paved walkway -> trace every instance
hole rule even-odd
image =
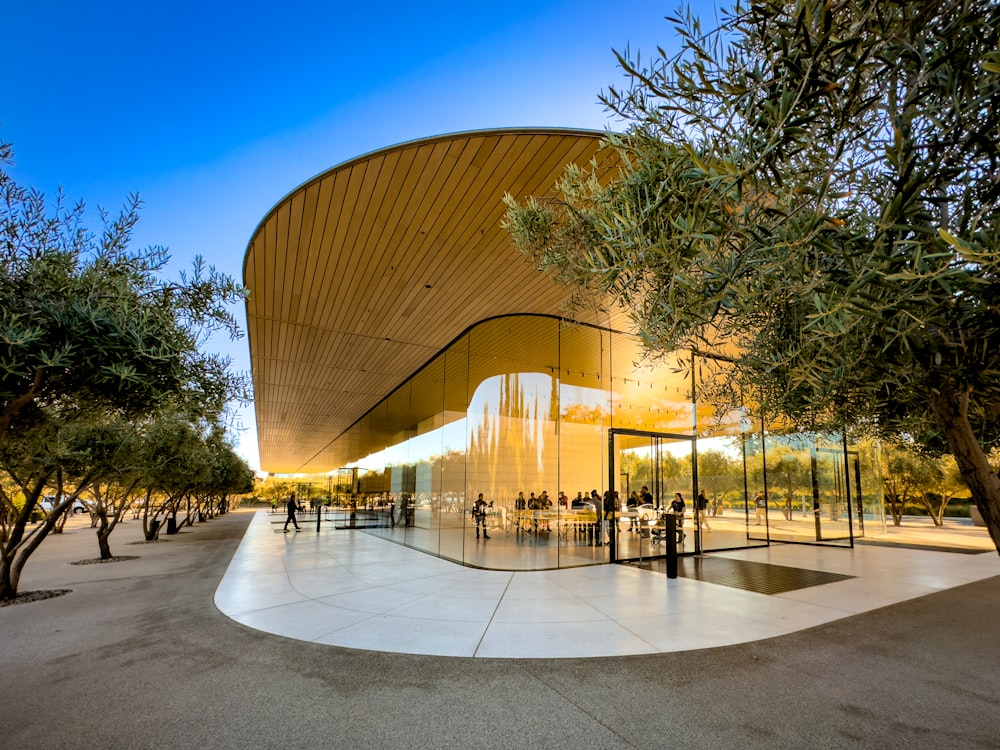
[[[706,649],[595,659],[497,659],[440,657],[347,648],[277,636],[241,625],[220,612],[212,602],[226,573],[247,564],[253,514],[240,511],[196,526],[154,545],[132,544],[142,538],[138,524],[131,520],[113,535],[113,552],[140,558],[100,566],[67,564],[98,554],[93,530],[75,520],[65,534],[45,540],[24,571],[22,589],[72,588],[72,594],[0,609],[0,717],[4,747],[32,750],[163,750],[308,750],[324,746],[410,750],[415,748],[659,750],[665,747],[756,750],[905,748],[923,750],[1000,746],[1000,638],[1000,575],[766,640]],[[305,548],[320,543],[335,557],[315,561],[318,568],[346,558],[354,543],[369,543],[359,533],[309,534],[274,535],[296,558],[272,548],[258,570],[291,579],[306,570]],[[1000,569],[1000,557],[948,554],[945,564]],[[918,589],[945,584],[932,569]],[[839,552],[842,562],[867,551]],[[393,647],[406,640],[404,632],[390,640]]]
[[[847,579],[769,596],[687,578],[668,580],[663,575],[618,564],[536,572],[478,571],[358,532],[325,530],[318,534],[306,524],[302,533],[283,534],[275,516],[259,511],[251,523],[215,595],[216,606],[229,617],[252,628],[298,640],[357,649],[427,655],[499,658],[556,658],[654,654],[731,645],[780,636],[999,574],[997,553],[965,554],[872,546],[847,550],[790,544],[714,555],[853,576]]]

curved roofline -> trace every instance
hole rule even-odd
[[[472,323],[415,370],[409,377],[386,394],[382,399],[361,415],[351,424],[305,461],[302,465],[307,465],[359,424],[383,403],[409,384],[416,377],[463,338],[478,327],[494,321],[511,318],[521,318],[528,317],[554,320],[561,324],[585,327],[611,333],[624,334],[628,333],[611,327],[588,322],[579,321],[562,316],[545,313],[524,312],[526,313],[507,313],[487,317]]]
[[[248,242],[243,265],[243,282],[252,292],[245,300],[262,468],[271,471],[305,471],[307,462],[338,464],[337,437],[434,357],[464,330],[493,317],[528,313],[562,316],[566,292],[524,258],[502,226],[503,195],[553,195],[567,164],[592,165],[599,178],[610,178],[621,165],[616,149],[607,147],[613,130],[524,127],[464,131],[408,141],[357,156],[315,175],[286,194],[259,222]],[[590,314],[570,316],[578,322],[614,325],[618,312],[606,320]]]
[[[447,133],[405,141],[386,147],[373,150],[341,162],[314,175],[292,189],[268,209],[251,233],[246,245],[241,271],[245,278],[247,259],[254,239],[271,216],[284,204],[292,199],[294,195],[315,183],[340,170],[354,166],[373,157],[416,146],[425,145],[440,141],[455,140],[459,138],[494,135],[558,134],[603,137],[612,131],[581,128],[537,127],[519,127],[489,128]]]

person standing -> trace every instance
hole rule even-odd
[[[547,493],[547,491],[543,490],[538,499],[538,505],[540,510],[545,511],[550,511],[552,506],[552,502]],[[543,514],[545,522],[545,532],[551,532],[550,521],[547,513]]]
[[[487,509],[488,505],[484,499],[483,493],[479,493],[477,500],[473,503],[472,513],[476,527],[476,538],[480,538],[480,527],[482,527],[482,535],[484,539],[490,539],[486,529]]]
[[[648,505],[652,506],[654,503],[654,498],[653,494],[649,491],[648,487],[644,485],[641,489],[640,496],[640,505]]]
[[[680,544],[685,540],[685,533],[683,529],[684,516],[686,508],[686,504],[680,492],[674,492],[674,498],[670,505],[671,510],[677,517],[677,539]]]
[[[591,537],[590,541],[593,546],[601,546],[603,543],[602,535],[603,519],[603,501],[597,490],[593,489],[591,492],[589,501],[595,514],[593,525],[591,527]]]
[[[517,523],[517,531],[520,532],[524,529],[525,517],[525,513],[527,506],[527,502],[524,496],[523,491],[519,491],[514,504],[515,516]]]
[[[604,530],[605,534],[605,544],[610,544],[614,535],[617,530],[617,521],[616,514],[618,502],[616,501],[617,493],[609,489],[604,493],[603,502],[603,515],[605,526]]]
[[[629,496],[626,502],[626,509],[630,516],[630,521],[629,532],[632,533],[636,531],[638,527],[637,509],[640,503],[639,497],[637,491],[632,491]]]
[[[287,508],[287,517],[284,526],[284,533],[288,533],[288,525],[290,521],[294,525],[297,532],[301,531],[296,518],[296,512],[298,509],[298,505],[294,493],[290,495],[286,504]]]

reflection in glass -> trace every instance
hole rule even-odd
[[[639,533],[627,498],[646,487],[654,506],[666,507],[677,491],[686,499],[683,553],[740,548],[784,540],[842,544],[863,533],[866,524],[882,523],[875,445],[851,445],[845,455],[842,437],[799,432],[785,425],[753,425],[739,408],[723,413],[696,399],[711,378],[724,377],[726,362],[683,353],[649,360],[637,337],[542,316],[511,316],[484,321],[467,331],[338,438],[338,448],[352,460],[323,480],[337,486],[335,502],[362,505],[374,520],[364,531],[467,565],[508,570],[546,569],[607,562],[613,558],[634,559],[664,553]],[[471,505],[481,492],[488,505],[484,534],[478,536]],[[604,495],[617,513],[605,518]]]

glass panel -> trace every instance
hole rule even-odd
[[[758,429],[748,419],[743,421],[743,445],[745,460],[745,471],[746,481],[744,495],[744,515],[748,540],[763,542],[768,541],[768,507],[765,476],[765,454],[766,446],[762,431]]]
[[[559,566],[558,549],[559,531],[555,498],[558,486],[558,417],[559,411],[558,320],[525,316],[487,321],[469,333],[469,389],[472,393],[468,410],[468,440],[467,495],[473,499],[481,492],[503,519],[505,534],[491,539],[489,546],[489,567],[517,570],[554,568]],[[517,500],[522,495],[524,508]]]
[[[412,541],[415,521],[416,501],[416,469],[409,461],[409,438],[413,436],[413,431],[403,427],[403,420],[408,416],[410,387],[408,383],[395,392],[386,400],[384,408],[379,410],[384,422],[380,425],[388,434],[385,452],[385,465],[390,491],[395,503],[395,522],[393,539],[409,545]]]
[[[356,459],[352,465],[356,467],[361,501],[365,510],[365,529],[380,529],[388,525],[388,497],[389,493],[388,478],[380,453],[385,447],[384,438],[373,431],[371,413],[351,429],[351,444],[357,446],[351,455]]]
[[[611,381],[612,399],[612,428],[647,432],[683,435],[693,434],[694,420],[690,360],[686,354],[663,355],[652,361],[647,358],[642,343],[637,337],[616,333],[611,335],[612,345]]]
[[[366,527],[372,532],[380,535],[391,523],[390,515],[391,489],[389,474],[386,470],[384,450],[386,446],[384,433],[375,426],[380,419],[380,410],[384,410],[383,404],[367,414],[358,424],[351,428],[352,440],[358,446],[355,459],[349,466],[357,468],[363,496],[367,507],[371,508],[370,522]]]
[[[878,441],[868,439],[857,441],[851,444],[850,449],[857,464],[857,470],[860,475],[859,491],[861,500],[854,503],[860,522],[855,524],[853,531],[855,538],[885,533],[885,513],[883,501],[883,488]]]
[[[747,508],[742,447],[743,440],[738,424],[728,426],[733,434],[715,434],[698,438],[697,444],[699,497],[703,492],[705,499],[700,503],[696,500],[695,504],[704,506],[697,519],[700,536],[701,549],[707,551],[739,548],[749,545],[747,534]]]
[[[560,565],[565,567],[607,561],[609,550],[595,538],[597,514],[589,502],[594,491],[602,498],[608,482],[607,436],[611,415],[607,373],[610,369],[610,333],[585,326],[573,326],[562,329],[560,336],[560,363],[559,480],[560,490],[565,496],[565,506],[559,506]]]
[[[760,456],[762,449],[758,431],[740,408],[722,412],[711,403],[711,397],[731,397],[725,386],[731,364],[725,360],[699,355],[695,359],[695,381],[698,472],[697,476],[698,494],[705,497],[695,500],[695,507],[702,506],[703,512],[696,513],[699,549],[704,551],[730,549],[767,544],[766,526],[753,528],[754,534],[748,534],[749,524],[756,523],[756,511],[749,506],[749,500],[755,495],[754,484],[763,489],[763,475]]]
[[[846,461],[842,444],[829,439],[818,438],[812,450],[814,541],[840,542],[849,544],[851,536],[850,511],[851,498],[855,493],[857,475],[852,461]]]
[[[760,486],[760,477],[766,477],[764,494],[758,489],[750,502],[755,514],[751,536],[757,536],[756,515],[763,515],[769,539],[773,541],[850,544],[852,529],[851,514],[861,493],[860,461],[856,450],[847,454],[836,436],[778,429],[768,432],[764,441],[763,462],[754,455],[751,469],[751,457],[748,451],[748,475],[753,490]],[[763,499],[765,506],[762,510],[757,499]],[[854,522],[861,524],[860,512]]]
[[[769,533],[771,541],[790,541],[801,542],[816,541],[811,499],[812,493],[812,453],[814,445],[814,436],[808,433],[768,434],[766,445],[767,494],[769,523]]]
[[[451,346],[444,357],[444,407],[442,413],[442,449],[441,488],[442,504],[440,518],[440,554],[447,558],[462,561],[466,559],[466,531],[472,527],[469,509],[472,503],[466,492],[466,472],[468,381],[468,337],[464,337]]]
[[[414,496],[415,502],[413,532],[412,539],[407,542],[420,549],[436,554],[440,554],[440,531],[442,508],[442,483],[444,417],[443,413],[445,356],[438,356],[424,367],[411,381],[410,398],[410,414],[407,427],[412,436],[408,440],[408,461],[414,468]]]

